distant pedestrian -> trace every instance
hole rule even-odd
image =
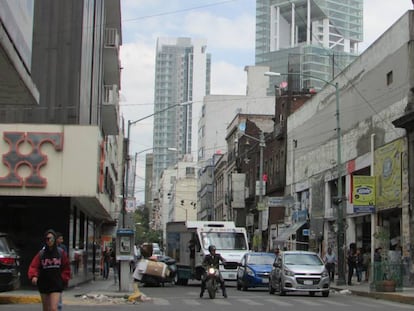
[[[56,311],[58,308],[58,304],[60,296],[63,290],[67,285],[69,281],[71,273],[69,260],[66,252],[62,249],[57,247],[55,230],[49,229],[44,235],[46,246],[35,255],[30,264],[28,271],[28,277],[31,281],[32,284],[37,286],[41,297],[43,311]]]
[[[111,254],[111,250],[107,245],[102,253],[103,265],[103,277],[104,279],[108,279],[109,272],[111,264],[111,259],[112,261]]]
[[[360,283],[361,283],[362,279],[363,263],[363,257],[362,250],[363,249],[359,248],[356,250],[355,257],[356,261],[355,265],[357,278],[357,282]]]
[[[62,233],[58,232],[56,232],[57,240],[56,238],[57,246],[63,249],[66,253],[66,254],[70,254],[68,253],[68,249],[67,247],[64,243],[64,238]]]
[[[333,252],[331,247],[328,247],[327,253],[325,255],[323,259],[324,262],[330,278],[330,281],[333,282],[334,280],[335,272],[335,268],[337,261],[336,255]]]
[[[381,253],[382,249],[383,248],[379,247],[375,249],[374,256],[374,262],[381,262],[382,260],[382,258]]]
[[[363,253],[363,270],[365,274],[365,281],[368,282],[369,280],[369,275],[371,264],[371,252],[369,248]]]
[[[56,232],[56,242],[57,246],[65,251],[68,256],[68,249],[66,245],[65,246],[64,241],[63,234],[60,232]],[[60,311],[63,309],[62,292],[60,295],[58,306],[58,311]]]
[[[382,264],[382,254],[381,256],[382,249],[383,248],[379,247],[375,249],[374,256],[374,273],[373,278],[374,276],[374,281],[380,281],[384,279],[384,274]]]
[[[279,247],[277,247],[274,249],[274,253],[276,256],[277,258],[280,254],[280,250]]]
[[[119,273],[118,262],[116,259],[116,253],[114,249],[111,249],[110,253],[111,259],[111,267],[113,268],[114,274],[114,283],[116,284],[119,277]]]
[[[348,285],[352,285],[352,278],[354,271],[356,268],[356,247],[355,243],[351,243],[350,246],[347,257],[348,275]]]

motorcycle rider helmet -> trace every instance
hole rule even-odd
[[[214,245],[210,245],[208,248],[209,252],[211,253],[216,250],[216,247]]]

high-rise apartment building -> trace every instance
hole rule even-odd
[[[158,38],[156,52],[156,61],[154,107],[153,154],[153,177],[156,185],[161,172],[170,165],[176,164],[179,158],[190,155],[193,159],[197,158],[197,140],[198,124],[201,111],[203,97],[210,93],[210,69],[211,63],[210,56],[206,51],[206,41],[201,39],[196,40],[189,38]]]
[[[299,90],[311,88],[319,88],[324,84],[322,80],[330,81],[349,64],[354,60],[358,53],[358,45],[363,39],[363,0],[256,0],[256,40],[255,61],[256,65],[268,65],[273,72],[285,73],[290,72],[300,73],[300,75],[290,75],[291,90]],[[278,84],[282,81],[281,78],[273,78],[270,83],[269,92],[274,90],[273,85]]]

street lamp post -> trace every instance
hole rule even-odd
[[[263,131],[260,131],[259,138],[254,137],[245,133],[242,133],[242,136],[245,136],[255,141],[259,142],[260,151],[259,156],[259,195],[258,210],[260,211],[259,216],[260,214],[259,224],[259,228],[262,232],[263,228],[263,214],[262,216],[263,210],[263,197],[265,190],[264,192],[263,171],[263,153],[264,149],[266,146],[265,141],[265,137]]]
[[[126,202],[125,202],[128,197],[129,171],[130,167],[129,163],[130,161],[129,154],[130,134],[131,126],[137,123],[147,119],[157,114],[164,112],[168,110],[179,106],[183,106],[192,104],[192,102],[185,102],[183,103],[179,103],[171,105],[165,108],[143,117],[138,119],[134,121],[128,120],[127,131],[126,144],[125,157],[126,155],[125,162],[125,183],[123,193],[122,219],[122,225],[123,229],[125,226],[126,206]],[[154,148],[151,148],[147,150],[150,150]],[[142,151],[142,152],[146,151],[146,150]]]
[[[341,140],[340,114],[339,103],[339,87],[337,82],[335,83],[325,80],[316,76],[309,75],[301,73],[287,73],[265,72],[266,77],[267,76],[296,75],[307,76],[324,82],[334,87],[335,87],[336,105],[336,123],[337,137],[336,135],[337,143],[337,159],[338,181],[338,187],[337,200],[338,204],[337,215],[337,229],[338,227],[337,235],[338,267],[338,274],[337,285],[345,285],[345,255],[344,251],[345,245],[344,219],[343,218],[344,214],[343,207],[342,179]]]
[[[128,187],[129,189],[129,171],[130,167],[129,163],[130,161],[129,152],[130,136],[130,132],[131,126],[139,122],[149,118],[155,115],[166,111],[173,108],[184,105],[188,105],[193,102],[186,102],[184,103],[180,103],[174,104],[141,118],[134,121],[128,120],[127,133],[125,151],[124,155],[125,155],[124,161],[126,162],[124,167],[125,171],[124,188],[123,187],[122,199],[123,199],[121,212],[122,216],[122,228],[125,228],[126,222],[125,223],[126,213],[126,200],[129,194]],[[129,262],[125,260],[121,260],[120,267],[120,289],[124,289],[128,287],[128,283],[129,279],[127,275],[129,267]]]

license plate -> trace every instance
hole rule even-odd
[[[267,278],[262,278],[262,283],[266,283],[266,285],[269,281],[269,279]]]
[[[229,277],[231,279],[236,278],[236,275],[234,274],[229,274],[228,278]]]
[[[313,281],[311,280],[304,280],[304,285],[313,285]]]

